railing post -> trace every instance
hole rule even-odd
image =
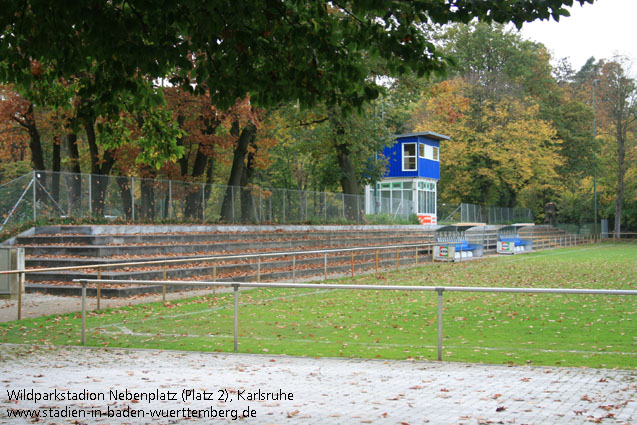
[[[213,281],[216,282],[217,280],[217,266],[216,262],[213,262]],[[216,286],[213,286],[213,297],[217,298],[216,297]]]
[[[81,294],[82,297],[81,302],[81,344],[84,346],[86,342],[86,284],[87,284],[85,280],[82,280],[81,283],[82,287]]]
[[[163,277],[164,283],[167,279],[167,265],[165,261],[163,264]],[[165,282],[162,286],[162,299],[164,303],[166,300],[166,285]]]
[[[17,320],[21,320],[22,312],[22,294],[24,283],[25,274],[23,273],[19,273],[18,297],[17,312]]]
[[[257,273],[257,282],[261,282],[261,256],[258,256]]]
[[[375,268],[376,276],[378,277],[379,259],[379,252],[377,248],[375,251]]]
[[[97,310],[100,310],[101,306],[101,283],[98,283],[97,286]],[[102,268],[100,267],[98,267],[98,271],[97,276],[98,280],[101,280],[102,272]]]
[[[438,298],[438,342],[437,346],[438,354],[438,361],[442,361],[442,343],[443,321],[443,296],[444,288],[437,288]]]
[[[352,249],[351,254],[351,276],[353,279],[354,275],[354,252]]]
[[[327,252],[324,252],[324,280],[327,280]]]
[[[234,324],[233,328],[234,346],[234,352],[238,352],[238,290],[239,286],[236,284],[233,285],[234,295]]]
[[[292,277],[294,281],[296,277],[296,254],[294,254],[293,257],[293,262],[292,266],[293,268],[292,273]]]

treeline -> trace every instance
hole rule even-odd
[[[382,93],[376,100],[365,102],[319,102],[309,105],[287,100],[262,108],[247,95],[237,99],[233,105],[220,107],[212,90],[200,83],[196,91],[161,80],[145,80],[134,90],[111,93],[112,98],[105,102],[98,77],[78,75],[73,78],[47,78],[48,68],[35,60],[31,62],[29,84],[5,84],[0,92],[0,176],[3,182],[34,169],[122,176],[128,175],[240,186],[257,186],[361,194],[365,185],[380,179],[387,164],[381,153],[394,134],[418,131],[434,131],[452,137],[441,148],[442,173],[439,203],[471,203],[532,209],[537,220],[543,222],[546,203],[557,203],[559,220],[579,224],[593,221],[593,185],[598,193],[599,217],[610,219],[616,231],[637,227],[636,109],[637,88],[628,63],[624,58],[591,59],[577,71],[564,60],[554,67],[545,46],[523,39],[516,31],[500,24],[451,24],[436,32],[437,50],[448,64],[445,75],[419,76],[406,71],[396,78],[385,77],[386,62],[370,55],[363,68],[370,79],[377,79]],[[93,212],[101,214],[99,183],[95,182]],[[192,203],[195,218],[197,197]],[[139,90],[150,92],[140,97]]]

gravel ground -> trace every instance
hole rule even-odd
[[[0,373],[3,390],[0,399],[0,424],[18,424],[36,422],[16,415],[27,415],[26,409],[36,409],[40,416],[38,424],[123,424],[242,423],[255,425],[284,424],[306,425],[313,424],[577,424],[594,423],[637,424],[637,376],[634,371],[487,365],[432,362],[364,360],[165,351],[81,348],[59,348],[7,345],[0,345]],[[152,418],[153,414],[171,417]]]
[[[57,314],[81,311],[81,297],[67,296],[59,296],[35,293],[27,293],[23,295],[22,306],[22,318],[40,317],[53,314]],[[126,298],[102,298],[101,303],[102,308],[116,307],[159,301],[163,298],[160,293]],[[17,319],[17,300],[0,299],[0,322],[12,321]],[[212,290],[169,292],[166,296],[167,300],[179,299],[212,293]],[[97,305],[96,297],[87,297],[87,310],[96,309]],[[221,292],[231,290],[227,288],[221,288],[216,291]]]

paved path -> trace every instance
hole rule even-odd
[[[275,356],[142,350],[61,348],[38,348],[27,346],[0,345],[0,424],[32,423],[24,419],[8,418],[8,409],[25,409],[40,408],[40,413],[75,416],[52,419],[41,418],[39,424],[98,424],[129,423],[133,424],[236,423],[232,418],[246,414],[241,423],[253,425],[282,424],[437,424],[637,424],[637,372],[622,370],[602,370],[579,368],[514,367],[455,363],[301,358]],[[10,401],[7,391],[25,389],[30,397],[49,397],[99,398],[93,401]],[[159,409],[174,416],[170,419],[150,419],[151,411]],[[107,418],[109,412],[114,415],[138,413],[138,418]],[[265,396],[279,400],[259,400]]]

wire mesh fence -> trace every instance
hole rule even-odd
[[[123,176],[111,176],[43,171],[36,171],[0,185],[0,211],[2,218],[0,229],[31,220],[74,217],[90,217],[109,220],[119,219],[132,222],[193,221],[235,223],[317,224],[340,223],[364,224],[370,216],[382,215],[394,220],[408,218],[415,210],[412,199],[376,197],[372,193],[366,203],[364,195],[265,188],[254,186],[242,187]],[[463,203],[459,205],[441,205],[439,211],[440,223],[475,222],[502,224],[533,221],[531,210],[523,208],[485,207]]]
[[[132,222],[175,221],[198,220],[208,222],[243,223],[276,223],[285,224],[308,223],[365,223],[365,198],[361,195],[265,188],[254,186],[244,187],[120,176],[110,176],[42,171],[38,171],[26,175],[0,186],[0,210],[3,221],[0,225],[0,229],[10,224],[46,218],[91,217],[107,219],[121,219]]]

